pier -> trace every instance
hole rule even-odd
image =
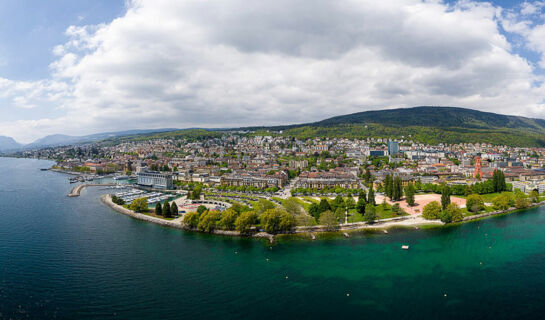
[[[76,197],[80,196],[82,190],[87,187],[100,186],[104,186],[106,187],[111,186],[115,186],[118,184],[111,183],[109,184],[82,184],[77,186],[73,188],[69,194],[66,196],[71,197]]]

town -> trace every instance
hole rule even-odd
[[[353,224],[368,224],[413,218],[454,222],[483,213],[512,208],[522,209],[545,200],[545,149],[499,146],[483,143],[425,145],[414,141],[411,137],[354,139],[328,138],[299,139],[276,132],[232,131],[219,133],[213,136],[167,137],[156,139],[141,138],[113,143],[94,143],[21,151],[17,156],[52,159],[56,161],[55,170],[77,174],[75,178],[81,181],[109,177],[118,182],[122,180],[131,181],[131,187],[153,191],[171,192],[179,195],[177,199],[159,194],[139,211],[164,219],[176,219],[192,228],[207,231],[218,229],[237,230],[243,233],[260,228],[271,233],[291,230],[295,227],[325,226],[329,230]],[[176,212],[165,218],[159,200],[168,199],[165,204],[176,203]],[[244,226],[238,226],[242,217],[249,219]],[[262,218],[268,212],[271,227]]]

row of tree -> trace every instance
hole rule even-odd
[[[269,233],[274,234],[280,232],[291,230],[296,225],[295,216],[280,208],[275,208],[267,209],[263,212],[259,214],[256,210],[251,210],[246,206],[234,206],[222,212],[214,210],[207,210],[200,212],[193,212],[187,213],[184,217],[183,224],[189,228],[196,229],[206,232],[211,232],[215,230],[236,230],[243,234],[247,234],[254,229],[254,227],[259,226]]]
[[[174,216],[177,216],[179,211],[177,204],[173,201],[171,205],[167,202],[165,202],[163,206],[159,201],[156,205],[155,210],[155,214],[166,218],[170,218]]]

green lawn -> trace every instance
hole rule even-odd
[[[505,192],[498,193],[494,193],[479,195],[483,198],[484,202],[490,203],[494,198],[502,194],[507,194],[514,195],[514,193],[510,191],[503,191]],[[466,196],[452,195],[455,197],[466,198],[468,197]]]
[[[400,215],[396,215],[392,212],[390,204],[385,207],[387,208],[383,208],[381,203],[381,205],[378,205],[374,208],[376,208],[377,220],[385,219],[403,216],[408,216],[408,214],[407,213]],[[359,213],[354,209],[353,209],[349,211],[348,223],[356,222],[360,222],[364,221],[363,216],[363,215]]]
[[[314,197],[307,196],[304,196],[300,197],[300,198],[308,202],[318,204],[320,201],[313,198]]]

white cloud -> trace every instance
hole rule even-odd
[[[73,134],[132,128],[181,127],[225,127],[229,126],[292,123],[318,120],[328,116],[379,108],[424,105],[448,105],[470,107],[496,112],[545,117],[545,90],[530,63],[512,52],[512,46],[500,32],[498,26],[499,18],[503,27],[510,30],[530,30],[539,38],[539,29],[521,18],[521,12],[505,12],[489,4],[463,1],[455,5],[446,5],[439,1],[401,0],[307,0],[245,1],[241,0],[199,1],[138,0],[129,3],[126,14],[108,24],[68,28],[66,33],[70,40],[52,50],[59,58],[51,64],[52,78],[47,87],[32,97],[47,96],[64,112],[62,116],[21,120],[12,124],[0,122],[0,132],[28,140],[46,134],[61,132]],[[30,99],[25,105],[34,106],[40,102]],[[527,5],[524,15],[535,14]]]

